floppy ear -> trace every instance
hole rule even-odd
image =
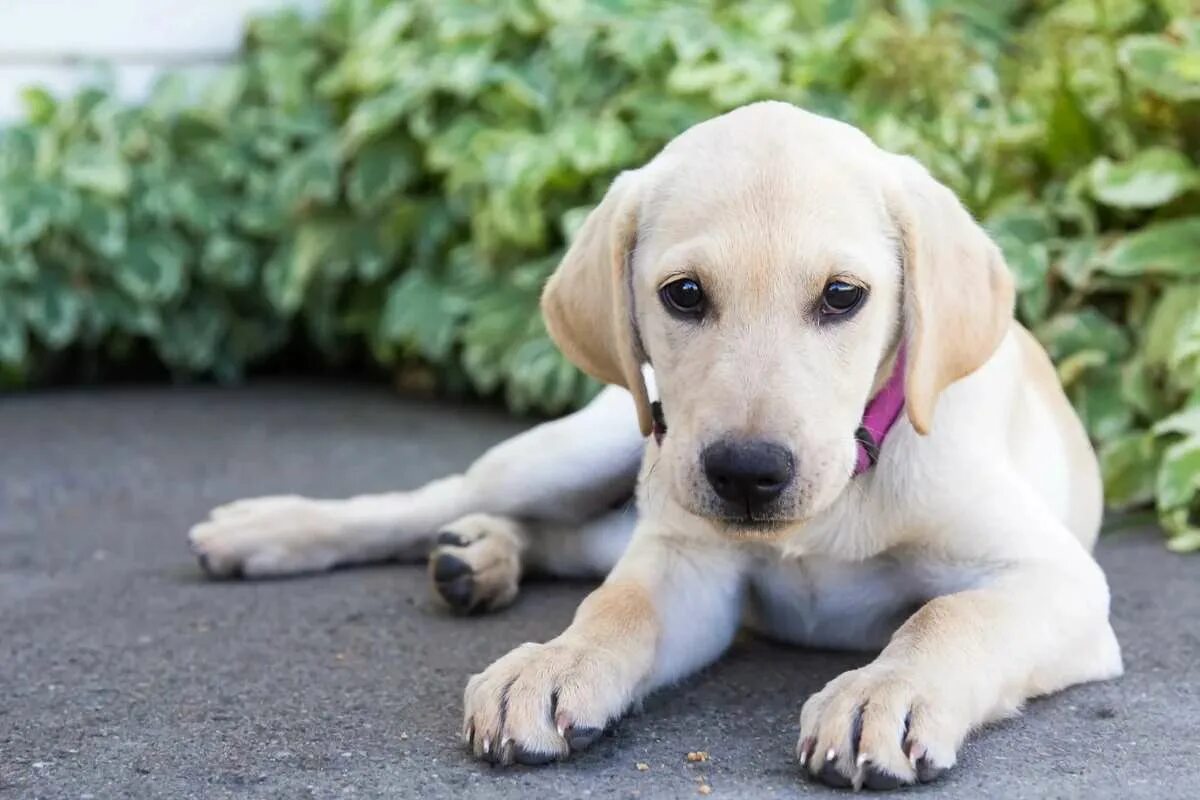
[[[640,200],[639,173],[631,170],[618,176],[599,205],[590,213],[542,294],[541,307],[550,336],[569,360],[585,372],[603,382],[624,386],[633,394],[643,435],[650,435],[653,419],[640,365],[646,360],[637,332],[632,292],[632,259],[636,243]]]
[[[906,321],[907,365],[905,376],[907,413],[915,429],[923,435],[930,430],[938,397],[947,386],[980,368],[998,348],[1011,324],[1015,297],[1013,279],[998,248],[948,188],[936,180],[915,159],[889,155],[900,177],[889,203],[900,235],[904,268],[904,313]]]

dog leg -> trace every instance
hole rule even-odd
[[[393,559],[414,560],[426,557],[444,526],[468,514],[484,513],[515,518],[577,521],[588,518],[632,490],[643,446],[631,397],[624,389],[608,388],[580,412],[537,426],[490,449],[466,473],[438,480],[414,491],[359,496],[345,500],[320,500],[296,496],[278,496],[246,499],[216,508],[205,521],[192,528],[188,538],[206,572],[216,576],[244,575],[251,577],[321,571],[340,565]]]
[[[527,558],[528,572],[562,578],[600,579],[604,577],[613,569],[629,544],[639,516],[631,501],[619,507],[600,514],[578,525],[555,524],[551,523],[533,526]]]
[[[639,533],[603,585],[585,599],[565,633],[544,644],[525,643],[470,679],[464,694],[464,739],[477,757],[499,763],[542,764],[586,747],[645,693],[676,680],[715,660],[728,647],[740,619],[742,562],[736,551],[721,546],[687,542],[685,546]]]
[[[1061,525],[1047,518],[1041,524],[1056,526],[1045,539],[1058,541],[1036,558],[1004,563],[982,586],[932,599],[906,621],[874,662],[836,678],[806,702],[801,712],[798,757],[813,778],[830,785],[884,789],[933,779],[954,765],[960,745],[973,728],[1016,713],[1027,698],[1049,693],[1080,682],[1113,678],[1122,672],[1120,650],[1108,619],[1108,588],[1101,569]],[[1035,529],[1039,522],[1023,520]],[[1018,527],[1011,538],[1023,536]]]

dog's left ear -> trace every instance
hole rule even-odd
[[[543,292],[541,307],[550,336],[568,359],[585,372],[603,382],[624,386],[634,396],[643,435],[649,435],[653,425],[649,399],[641,368],[646,359],[638,336],[632,290],[632,260],[636,243],[641,194],[642,170],[624,172],[615,180],[599,205],[590,213]]]
[[[949,189],[933,178],[926,169],[910,157],[888,155],[899,179],[891,186],[888,203],[901,239],[903,261],[905,334],[907,344],[906,407],[910,421],[919,433],[929,433],[939,395],[947,386],[979,369],[996,351],[1011,325],[1015,296],[1013,279],[998,248]]]

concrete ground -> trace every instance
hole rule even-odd
[[[289,491],[328,496],[408,487],[465,465],[485,446],[520,429],[523,424],[490,411],[399,400],[385,390],[355,386],[321,387],[276,384],[245,389],[114,390],[32,394],[0,398],[0,798],[401,797],[405,798],[696,797],[703,781],[715,798],[778,797],[833,792],[802,782],[792,757],[801,700],[862,656],[807,652],[752,640],[741,641],[724,661],[676,690],[652,697],[644,709],[578,759],[544,768],[493,769],[470,760],[456,741],[465,678],[520,642],[546,639],[561,630],[587,586],[545,583],[528,586],[517,606],[498,615],[457,620],[433,607],[421,568],[385,565],[299,579],[217,583],[204,580],[184,544],[184,533],[211,505],[246,495]],[[1107,537],[1099,549],[1114,590],[1114,620],[1126,653],[1127,675],[1118,681],[1074,689],[1031,705],[1020,719],[986,729],[966,746],[956,770],[920,795],[1021,798],[1195,798],[1200,756],[1200,559],[1170,555],[1152,530]],[[688,765],[685,754],[708,750],[710,762]]]

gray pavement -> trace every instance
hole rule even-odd
[[[0,798],[398,797],[403,798],[697,797],[701,778],[718,798],[833,794],[801,780],[791,758],[799,704],[833,675],[864,660],[861,656],[808,652],[746,639],[721,663],[677,689],[650,698],[644,710],[574,761],[538,769],[498,770],[472,762],[457,745],[461,691],[467,676],[520,642],[550,638],[567,622],[586,585],[541,583],[527,586],[518,605],[496,616],[457,620],[432,606],[421,568],[383,565],[285,581],[212,583],[203,580],[184,544],[184,530],[213,504],[246,495],[292,491],[325,496],[408,487],[465,465],[485,446],[522,428],[522,423],[487,410],[400,400],[379,387],[271,385],[235,390],[208,388],[75,391],[0,397]],[[1169,555],[1151,529],[1108,537],[1099,550],[1114,589],[1114,618],[1127,658],[1127,676],[1115,682],[1078,688],[1030,705],[1021,718],[989,728],[967,744],[957,769],[941,783],[915,793],[975,798],[1179,798],[1200,796],[1200,559]],[[685,754],[707,749],[711,762],[687,765]]]

